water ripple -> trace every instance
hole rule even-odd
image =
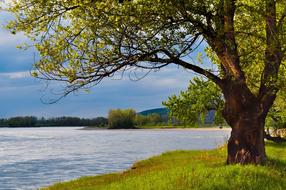
[[[0,190],[28,190],[35,189],[52,184],[56,182],[64,181],[84,176],[100,174],[121,170],[130,167],[133,162],[168,150],[185,149],[210,149],[224,143],[229,134],[229,131],[218,130],[214,131],[188,130],[186,131],[180,130],[99,130],[91,131],[77,130],[79,128],[68,128],[43,128],[9,129],[0,129]]]

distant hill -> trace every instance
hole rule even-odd
[[[151,114],[155,114],[154,113],[161,115],[159,116],[164,116],[169,114],[169,110],[166,108],[156,108],[154,109],[146,110],[138,113],[138,114],[146,116]]]
[[[167,117],[168,119],[169,113],[170,111],[166,108],[156,108],[154,109],[146,110],[138,113],[138,114],[146,116],[152,114],[158,114],[163,118],[167,119],[168,121]],[[206,124],[210,124],[214,122],[215,112],[216,111],[212,110],[208,112],[210,113],[205,117],[205,122]]]

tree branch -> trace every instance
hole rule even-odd
[[[266,42],[267,46],[265,52],[265,64],[262,76],[261,77],[261,82],[259,92],[259,97],[262,102],[265,109],[269,109],[276,97],[276,93],[278,92],[278,88],[276,83],[278,78],[278,73],[279,67],[282,61],[281,48],[281,44],[280,44],[276,18],[276,0],[266,0]]]
[[[235,37],[234,22],[234,17],[236,9],[236,0],[222,0],[223,4],[219,13],[219,14],[222,19],[217,19],[217,29],[215,37],[211,36],[204,32],[205,39],[206,38],[208,43],[216,53],[221,61],[222,66],[225,72],[227,78],[234,78],[239,81],[245,81],[245,77],[243,72],[240,66],[240,59],[238,54],[237,45]]]

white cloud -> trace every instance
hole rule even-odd
[[[30,71],[25,71],[21,72],[14,72],[4,73],[0,73],[0,77],[3,76],[1,77],[6,77],[10,79],[19,79],[28,77],[32,76],[30,75]]]
[[[26,38],[23,32],[20,32],[15,35],[6,29],[5,28],[9,21],[13,19],[13,15],[11,13],[4,11],[0,11],[0,46],[3,47],[11,46],[15,47],[18,45],[20,45],[26,42],[30,42],[29,41],[27,37]],[[1,8],[1,4],[0,2],[0,6]]]
[[[14,35],[12,34],[8,31],[4,30],[0,30],[0,46],[4,48],[11,47],[15,47],[15,49],[17,45],[20,45],[26,42],[28,42],[27,38],[25,37],[23,33],[21,33]]]

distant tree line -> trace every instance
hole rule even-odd
[[[108,118],[108,122],[109,128],[116,129],[120,128],[121,129],[135,128],[137,127],[149,125],[167,125],[168,123],[168,119],[161,116],[160,114],[154,113],[149,114],[145,116],[140,114],[136,114],[136,111],[132,109],[124,109],[126,110],[118,109],[114,109],[109,111]]]
[[[27,116],[23,117],[12,117],[8,119],[0,119],[0,127],[43,127],[52,126],[50,127],[57,126],[90,126],[101,127],[105,127],[109,124],[107,118],[101,117],[94,118],[90,119],[75,117],[62,117],[48,118],[48,119],[41,117],[43,118],[38,118],[34,116]]]
[[[123,129],[134,128],[144,126],[168,125],[168,118],[157,113],[152,113],[145,115],[135,113],[137,112],[133,109],[113,109],[109,111],[108,118],[102,117],[98,117],[91,119],[82,118],[76,117],[56,117],[47,119],[43,117],[42,118],[38,118],[34,116],[13,117],[6,119],[0,119],[0,127],[45,127],[68,126],[79,126],[102,127],[108,127],[114,129]]]

